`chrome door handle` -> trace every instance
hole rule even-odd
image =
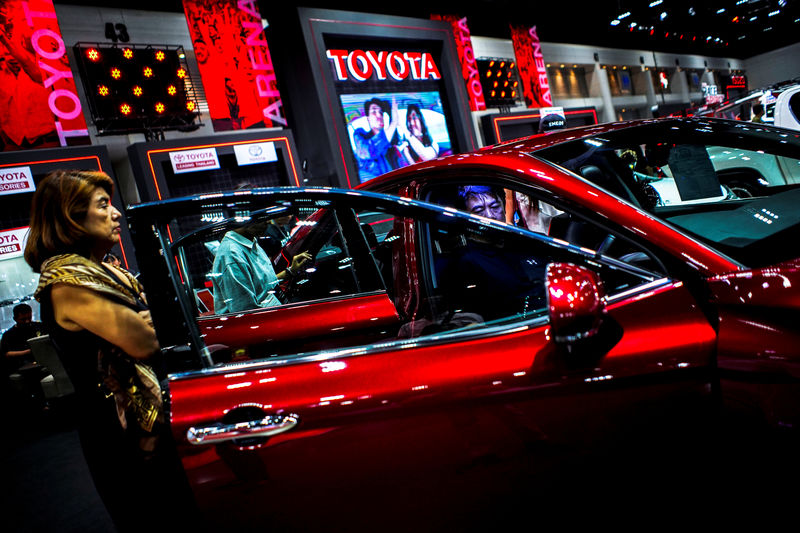
[[[299,421],[299,416],[294,414],[286,415],[271,415],[261,419],[229,424],[216,424],[200,427],[190,427],[187,431],[186,436],[189,443],[197,445],[221,442],[242,438],[269,437],[289,430],[295,427]]]

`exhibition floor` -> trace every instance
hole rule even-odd
[[[112,533],[115,529],[95,489],[81,451],[78,435],[73,423],[69,404],[55,404],[47,411],[21,408],[8,409],[1,452],[3,478],[8,481],[3,484],[4,530],[13,532],[47,533],[51,532]]]

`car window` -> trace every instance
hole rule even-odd
[[[791,205],[797,200],[795,191],[800,181],[800,138],[791,132],[743,122],[712,122],[675,120],[650,124],[572,141],[537,151],[531,154],[572,172],[631,203],[679,227],[720,252],[749,267],[762,266],[797,257],[800,253],[800,219]]]
[[[265,207],[257,212],[231,210],[203,214],[201,220],[213,223],[192,232],[191,238],[184,238],[175,248],[187,286],[192,292],[199,316],[221,315],[275,307],[296,303],[350,295],[360,292],[380,289],[376,276],[362,271],[360,279],[356,274],[356,268],[366,268],[358,247],[347,241],[342,232],[341,215],[331,208],[303,212],[278,205]],[[179,225],[186,227],[190,221],[182,220]],[[292,260],[296,257],[295,264],[292,269]]]
[[[595,254],[613,258],[660,275],[665,272],[662,264],[647,250],[614,232],[595,223],[580,215],[572,207],[561,205],[557,206],[552,202],[545,200],[541,192],[523,188],[516,183],[495,181],[493,185],[484,179],[472,181],[463,178],[456,182],[444,183],[429,186],[422,191],[423,198],[430,202],[479,215],[548,236],[591,251]]]
[[[225,208],[213,215],[203,214],[205,225],[195,218],[193,230],[181,235],[180,227],[187,228],[190,216],[173,223],[173,251],[180,279],[173,279],[193,304],[197,331],[208,348],[214,363],[292,356],[318,351],[376,345],[443,334],[474,333],[485,327],[510,321],[547,320],[544,279],[548,262],[581,263],[599,272],[614,293],[657,279],[653,275],[618,262],[599,260],[594,254],[522,229],[489,220],[454,216],[455,210],[418,210],[413,216],[385,205],[348,205],[331,202],[302,210],[295,205],[272,205],[255,210]],[[277,281],[256,283],[260,305],[220,313],[219,278],[231,273],[218,267],[221,253],[234,254],[224,249],[226,239],[267,260]],[[259,233],[279,221],[286,224],[273,243],[265,243],[241,230],[257,224]],[[294,256],[303,253],[310,257],[294,273],[282,276]]]

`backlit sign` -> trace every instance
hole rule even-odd
[[[264,32],[266,21],[261,17],[257,2],[242,0],[221,0],[214,2],[203,0],[183,0],[184,9],[208,104],[214,131],[264,127],[285,126],[287,122],[283,112],[281,99],[269,48]]]
[[[553,105],[549,87],[545,62],[541,50],[541,46],[535,26],[528,28],[517,26],[511,26],[512,43],[517,61],[517,66],[520,76],[523,89],[523,94],[527,107],[544,107]]]
[[[326,51],[326,55],[331,61],[336,77],[340,81],[348,80],[362,82],[374,78],[378,80],[391,80],[399,82],[409,78],[416,80],[441,80],[441,74],[431,54],[423,52],[412,52],[360,50],[331,49]]]
[[[212,169],[219,169],[220,165],[216,149],[212,148],[208,148],[178,151],[169,153],[170,160],[175,174]]]
[[[2,2],[2,16],[0,20],[0,32],[4,37],[0,46],[0,58],[2,62],[0,89],[0,126],[4,137],[5,151],[82,144],[90,144],[89,135],[61,34],[52,0],[8,0]]]
[[[23,166],[21,167],[16,167],[0,169],[0,195],[5,195],[12,194],[34,192],[35,186],[30,166]]]
[[[234,145],[234,151],[238,166],[264,163],[278,161],[277,153],[273,142],[263,142],[257,143]]]
[[[4,260],[22,256],[23,254],[25,242],[29,228],[27,227],[23,227],[2,231],[0,231],[0,260]]]
[[[433,20],[443,20],[449,22],[452,27],[455,40],[462,69],[462,75],[465,81],[467,91],[471,110],[475,111],[487,109],[485,101],[477,64],[471,41],[471,36],[466,17],[461,18],[451,15],[432,15]]]

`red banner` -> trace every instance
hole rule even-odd
[[[523,89],[523,94],[527,107],[532,108],[544,107],[553,105],[548,82],[546,67],[541,51],[541,47],[535,26],[530,28],[511,25],[512,42],[514,49]]]
[[[443,20],[451,24],[462,68],[462,75],[465,81],[471,109],[473,111],[484,110],[486,107],[478,70],[471,41],[471,36],[466,17],[460,18],[454,15],[431,15],[432,20]]]
[[[0,0],[0,150],[6,151],[85,144],[91,144],[89,135],[66,52],[66,47],[61,34],[52,0]]]
[[[208,104],[214,130],[219,131],[263,127],[286,126],[286,121],[261,17],[256,0],[184,0],[183,5]]]

